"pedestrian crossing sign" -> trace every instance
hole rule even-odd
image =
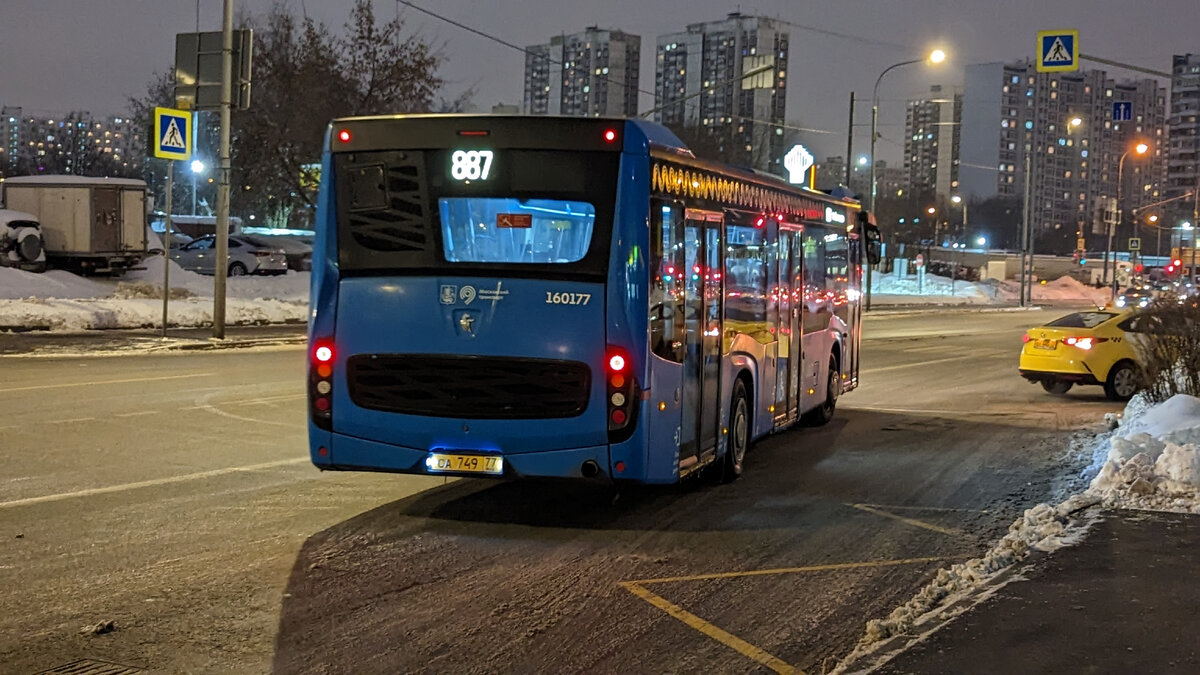
[[[1079,40],[1078,29],[1062,29],[1038,31],[1038,59],[1037,72],[1045,72],[1077,71],[1079,67]]]
[[[154,108],[154,157],[172,160],[188,160],[191,156],[192,140],[191,115],[188,111],[158,107]]]

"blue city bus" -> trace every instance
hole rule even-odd
[[[727,480],[738,477],[750,442],[805,420],[819,425],[831,419],[839,395],[858,386],[862,260],[877,251],[878,229],[857,204],[766,175],[698,159],[665,127],[641,120],[506,116],[402,115],[337,119],[328,128],[323,158],[313,257],[308,391],[311,457],[317,468],[464,476],[581,478],[670,484],[704,468]]]

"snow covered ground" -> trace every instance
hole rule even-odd
[[[146,269],[129,272],[121,279],[85,278],[58,269],[36,274],[10,268],[0,268],[0,330],[32,330],[73,331],[108,328],[135,328],[161,325],[163,257],[151,257],[144,262]],[[277,277],[230,277],[227,286],[226,321],[231,324],[276,323],[306,320],[309,291],[309,272],[291,272]],[[185,271],[172,260],[169,275],[170,281],[169,324],[178,327],[203,326],[212,322],[213,278]]]
[[[933,581],[885,618],[869,621],[859,643],[833,672],[862,672],[931,633],[948,621],[986,599],[1003,585],[999,576],[1034,551],[1048,552],[1081,541],[1096,515],[1081,513],[1092,506],[1178,512],[1200,514],[1200,398],[1181,394],[1161,403],[1152,405],[1140,394],[1129,402],[1122,415],[1108,418],[1117,427],[1094,445],[1089,473],[1096,473],[1087,489],[1058,505],[1038,504],[1011,525],[1007,534],[983,556],[940,570]]]
[[[969,282],[928,274],[920,282],[914,274],[900,280],[890,274],[872,276],[872,305],[947,304],[982,305],[1011,304],[1019,300],[1020,287],[1018,282],[1012,281]],[[1102,305],[1110,299],[1109,289],[1097,289],[1083,284],[1071,277],[1063,277],[1043,284],[1039,283],[1033,286],[1032,293],[1033,302],[1052,302]]]

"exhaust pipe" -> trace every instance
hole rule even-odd
[[[582,464],[581,471],[582,476],[586,478],[596,478],[600,473],[600,468],[597,462],[594,460],[589,459]]]

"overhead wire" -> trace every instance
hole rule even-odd
[[[562,62],[545,55],[537,53],[496,36],[453,19],[424,8],[408,0],[395,0],[398,4],[403,5],[442,21],[509,48],[556,65],[564,65]],[[842,132],[806,128],[744,116],[732,115],[742,120],[781,128],[813,133],[838,135]],[[773,19],[788,25],[837,37],[854,37],[835,32],[795,23],[780,19]],[[604,81],[624,87],[625,83],[614,78],[602,77]],[[657,98],[657,93],[639,87],[636,91]],[[875,42],[883,46],[899,47],[900,46],[884,42]],[[681,104],[689,107],[700,106],[699,102]]]

